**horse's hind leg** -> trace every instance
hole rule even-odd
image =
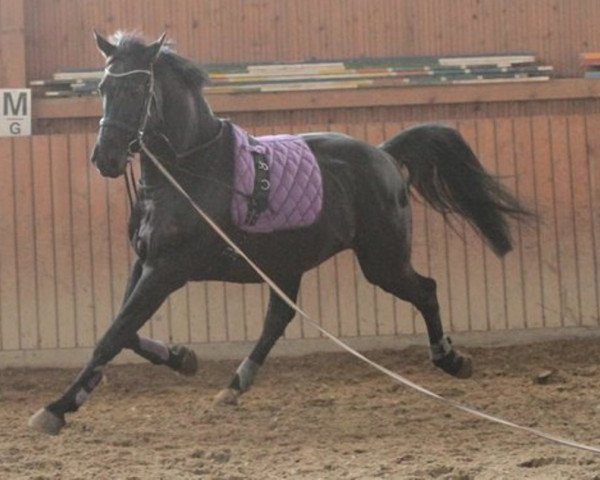
[[[397,297],[414,305],[424,318],[428,334],[431,351],[431,356],[433,363],[447,373],[459,378],[469,378],[472,373],[472,362],[470,357],[459,352],[453,348],[449,336],[444,336],[436,290],[436,283],[433,279],[419,275],[410,265],[409,254],[409,247],[403,249],[402,237],[382,234],[377,236],[377,240],[369,245],[368,249],[358,249],[357,254],[361,267],[367,279]],[[388,243],[395,240],[396,244]]]
[[[249,390],[258,371],[264,362],[269,352],[284,332],[286,327],[295,315],[295,311],[271,289],[268,309],[262,333],[260,337],[249,356],[240,365],[233,376],[228,387],[215,396],[215,403],[235,405],[239,396]],[[300,283],[300,276],[295,276],[278,284],[292,301],[296,301]]]
[[[137,354],[156,365],[165,365],[177,372],[186,376],[192,376],[197,372],[198,366],[197,357],[194,351],[182,345],[168,345],[160,341],[141,336],[136,333],[125,342],[125,348],[131,349]],[[142,272],[143,262],[138,259],[133,268],[124,296],[123,305],[125,304],[138,282]]]
[[[398,277],[398,281],[388,290],[399,298],[410,302],[417,308],[424,318],[430,343],[432,361],[435,365],[451,375],[461,378],[469,378],[472,373],[472,361],[470,357],[457,351],[453,348],[449,337],[444,335],[440,316],[436,290],[436,280],[419,275],[411,267],[408,272]]]

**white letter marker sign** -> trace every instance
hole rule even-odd
[[[31,89],[0,89],[0,136],[4,137],[9,136],[27,136],[31,135]]]

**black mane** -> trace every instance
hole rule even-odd
[[[169,41],[161,48],[161,52],[156,62],[156,66],[160,68],[162,64],[167,66],[171,69],[190,87],[202,88],[209,80],[208,74],[197,64],[177,54],[174,48],[174,44]],[[140,56],[148,44],[141,34],[134,32],[118,32],[112,37],[117,47],[115,54],[111,57],[111,62],[131,56],[133,57]]]

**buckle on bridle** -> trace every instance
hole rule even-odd
[[[127,149],[128,156],[132,156],[138,153],[140,153],[141,149],[140,139],[141,135],[138,135],[138,136],[129,142],[128,147],[128,151]]]

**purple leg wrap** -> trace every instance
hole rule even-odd
[[[139,344],[140,348],[145,351],[154,355],[164,362],[165,362],[169,359],[170,353],[168,346],[162,342],[143,337],[140,337]]]

